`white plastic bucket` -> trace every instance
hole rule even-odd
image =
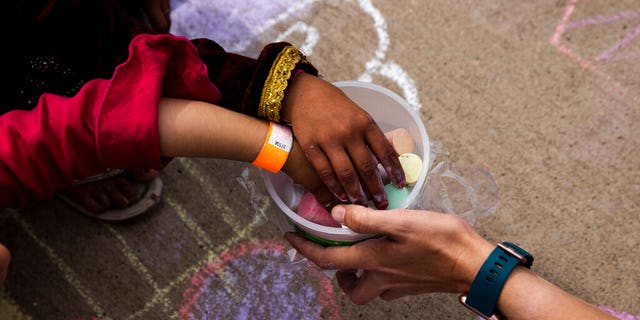
[[[397,128],[405,128],[410,132],[414,140],[414,153],[421,157],[423,161],[423,165],[420,177],[401,206],[403,208],[413,208],[420,203],[431,161],[429,139],[423,123],[419,115],[410,107],[406,101],[393,92],[381,86],[365,82],[355,81],[341,81],[333,84],[340,89],[353,101],[368,112],[375,120],[384,133]],[[284,173],[273,174],[267,171],[263,171],[264,180],[269,194],[284,215],[276,217],[276,222],[283,232],[296,230],[308,239],[323,245],[349,245],[364,239],[374,237],[375,235],[357,233],[347,228],[329,227],[314,223],[299,216],[290,205],[295,206],[304,192]]]

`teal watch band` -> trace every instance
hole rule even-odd
[[[529,268],[533,262],[533,256],[513,243],[503,242],[496,247],[485,261],[473,281],[469,291],[466,295],[461,295],[459,300],[464,305],[485,319],[500,319],[496,315],[496,306],[499,296],[508,277],[514,268],[519,264]]]

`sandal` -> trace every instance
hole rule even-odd
[[[85,208],[82,204],[77,202],[69,197],[65,191],[56,192],[54,195],[81,213],[94,218],[107,221],[123,221],[140,215],[148,211],[160,202],[162,194],[163,183],[159,177],[156,176],[145,182],[139,182],[132,179],[128,179],[132,184],[136,191],[136,195],[129,205],[123,208],[111,208],[99,213],[93,212]],[[109,170],[101,174],[89,177],[75,182],[74,186],[105,180],[110,178],[114,178],[120,175],[127,175],[126,171],[118,169],[119,170]]]

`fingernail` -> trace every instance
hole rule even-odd
[[[361,188],[359,194],[356,196],[349,195],[349,201],[353,204],[357,204],[361,205],[366,206],[368,202],[368,198],[367,197],[362,189]]]
[[[378,194],[373,196],[373,200],[376,207],[378,209],[382,210],[387,208],[388,206],[388,201],[386,193],[382,193],[384,194]]]
[[[343,199],[341,198],[345,195],[343,193],[339,194],[332,190],[330,190],[332,194],[336,199],[341,200]]]
[[[395,180],[397,181],[393,184],[395,185],[399,188],[402,188],[406,186],[406,180],[403,175],[398,175]]]
[[[376,208],[380,210],[385,210],[389,205],[389,203],[386,199],[385,201],[380,202],[376,204]]]
[[[332,211],[331,213],[334,220],[341,224],[344,223],[344,218],[346,213],[346,209],[344,207],[340,206],[335,206]]]
[[[384,202],[388,200],[386,194],[382,193],[384,194],[377,194],[373,196],[374,203],[380,203]]]
[[[392,167],[388,166],[390,167],[386,167],[387,172],[389,172],[391,177],[390,179],[392,183],[396,186],[400,188],[404,187],[406,183],[403,170],[401,169],[397,170],[393,170]]]

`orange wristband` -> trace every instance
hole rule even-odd
[[[288,126],[275,123],[270,120],[267,136],[263,146],[255,160],[251,163],[254,165],[274,173],[279,172],[286,162],[293,144],[293,135],[291,130]]]

